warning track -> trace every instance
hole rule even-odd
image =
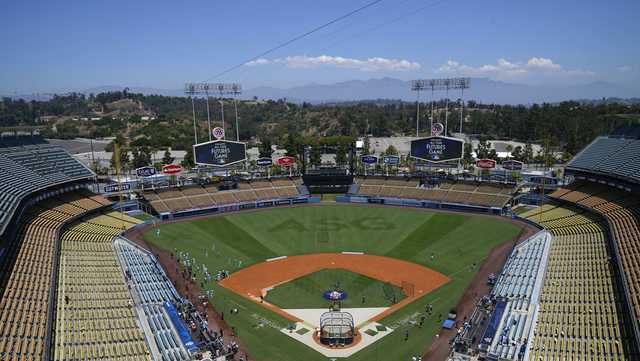
[[[410,262],[388,257],[362,254],[326,253],[292,256],[259,263],[248,267],[234,273],[229,277],[220,282],[220,285],[244,297],[259,303],[261,302],[260,297],[266,295],[267,290],[276,286],[324,269],[344,269],[403,288],[407,297],[384,312],[376,316],[372,321],[378,321],[443,285],[449,281],[448,277],[438,272],[423,266]],[[262,305],[294,322],[302,321],[274,305],[264,301]]]

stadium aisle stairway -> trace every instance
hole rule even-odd
[[[0,275],[3,279],[1,284],[7,284],[0,292],[0,360],[40,360],[44,357],[45,339],[47,331],[47,315],[55,253],[57,233],[63,225],[73,217],[101,207],[102,203],[85,197],[80,193],[71,193],[56,199],[50,199],[29,208],[22,217],[16,240],[11,244],[7,254],[15,260],[13,267],[9,270],[9,259],[0,266]],[[82,207],[66,203],[66,198],[80,203]],[[109,202],[102,198],[102,202]]]
[[[604,226],[594,218],[576,209],[548,204],[540,208],[527,212],[523,216],[546,227],[554,235],[540,299],[540,309],[538,314],[533,343],[530,350],[531,360],[639,360],[638,348],[634,341],[631,321],[623,305],[623,292],[615,281],[614,268],[611,262],[611,251],[608,247]]]
[[[118,263],[113,244],[114,237],[124,230],[138,223],[136,219],[111,212],[111,213],[94,216],[74,224],[65,230],[61,237],[61,248],[56,307],[56,317],[54,329],[54,360],[151,360],[151,356],[137,317],[133,309],[133,302],[125,281],[123,273]]]

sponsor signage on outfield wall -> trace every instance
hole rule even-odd
[[[273,165],[273,162],[271,158],[260,158],[256,160],[256,165],[262,167],[269,167]]]
[[[198,144],[193,146],[196,165],[207,165],[219,167],[228,166],[246,160],[246,143],[223,140],[217,140]]]
[[[362,155],[361,158],[362,163],[369,165],[377,163],[378,159],[376,156],[368,155]]]
[[[162,171],[164,174],[171,175],[177,174],[181,172],[182,172],[183,169],[182,166],[173,164],[168,164],[170,165],[165,165],[162,167]]]
[[[445,162],[460,159],[462,156],[464,141],[459,139],[440,136],[433,136],[411,141],[411,157],[432,162]]]
[[[400,162],[400,157],[396,155],[386,155],[388,156],[384,156],[383,160],[384,164],[391,165],[398,165]]]
[[[426,161],[416,161],[415,164],[416,167],[421,167],[434,168],[438,169],[439,168],[456,168],[458,167],[458,163],[438,163]]]
[[[277,159],[277,164],[284,167],[291,167],[295,164],[296,160],[294,157],[288,156],[284,156]]]
[[[477,159],[475,163],[476,167],[484,169],[492,169],[496,167],[496,161],[491,159]]]
[[[514,160],[507,160],[502,163],[502,168],[508,170],[522,170],[524,165],[523,162],[518,161]]]
[[[111,193],[115,192],[122,191],[130,190],[131,188],[130,184],[126,183],[119,184],[115,183],[116,184],[111,184],[104,187],[104,192],[107,193]]]
[[[147,177],[152,176],[156,174],[156,169],[155,167],[147,166],[145,167],[141,167],[136,169],[136,173],[138,177]]]

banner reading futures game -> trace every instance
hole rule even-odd
[[[222,140],[215,140],[208,142],[194,145],[194,155],[196,164],[201,165],[208,165],[220,167],[234,164],[246,160],[246,147],[245,143]]]
[[[464,141],[460,139],[438,136],[424,138],[411,141],[411,157],[436,163],[441,162],[445,162],[455,160],[462,158]]]

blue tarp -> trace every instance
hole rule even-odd
[[[442,327],[446,329],[450,329],[454,327],[455,323],[455,321],[450,319],[448,319],[443,322]]]
[[[482,339],[482,342],[489,343],[493,340],[502,317],[506,306],[506,301],[497,301],[496,305],[495,310],[490,320],[486,330]]]
[[[176,330],[181,340],[189,352],[194,352],[198,350],[198,348],[192,338],[189,331],[186,326],[181,319],[175,306],[169,301],[165,301],[164,306],[166,311],[175,327]]]

